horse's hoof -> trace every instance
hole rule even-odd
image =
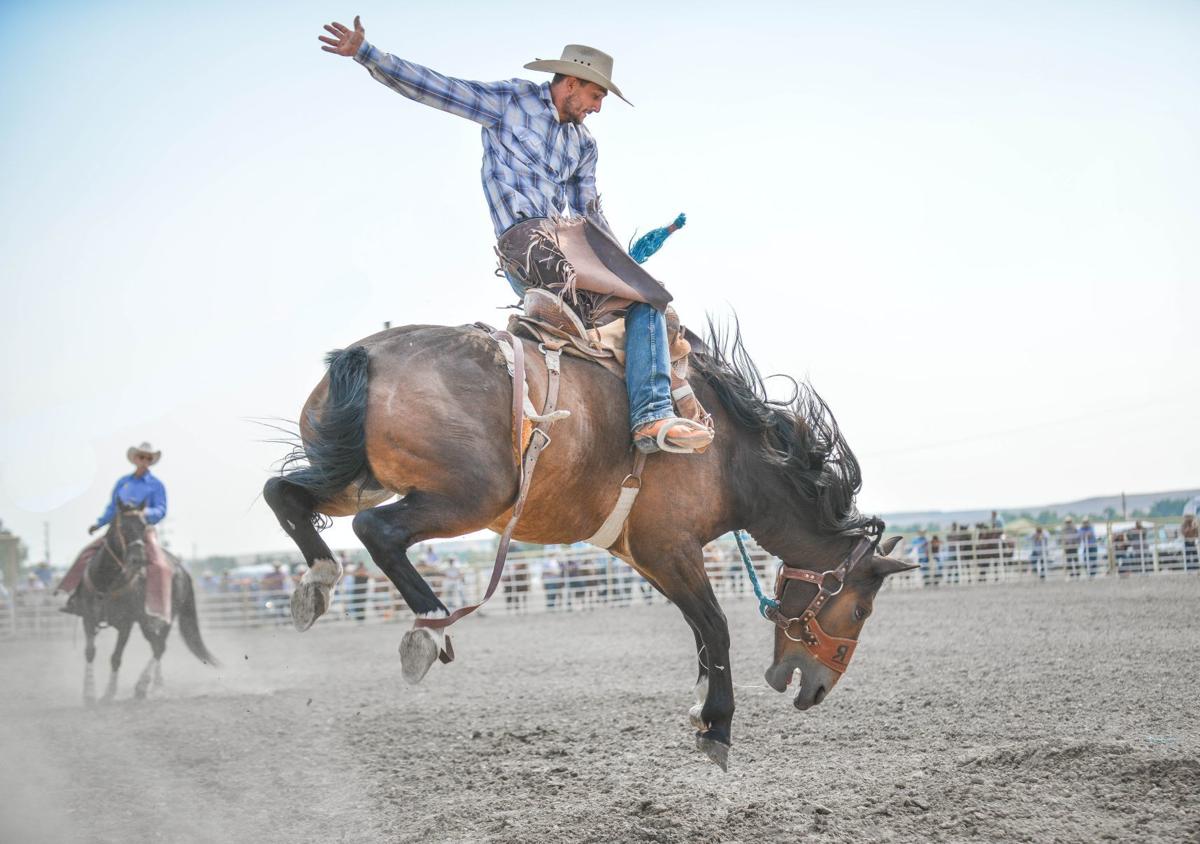
[[[426,674],[433,663],[438,658],[439,648],[432,633],[422,627],[406,632],[399,646],[399,651],[403,678],[411,684],[418,684]]]
[[[329,587],[318,584],[301,582],[293,591],[290,601],[291,616],[295,627],[299,632],[303,632],[310,628],[320,616],[324,614],[328,608],[330,603]]]
[[[138,684],[134,691],[134,699],[139,700],[146,700],[147,696],[147,687]]]
[[[692,725],[697,731],[702,732],[709,727],[703,719],[701,715],[703,707],[703,703],[697,703],[690,708],[689,713],[689,719]]]
[[[704,752],[707,757],[724,771],[728,771],[728,757],[730,745],[715,739],[709,738],[701,733],[697,733],[696,738],[697,748]]]

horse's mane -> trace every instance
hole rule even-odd
[[[815,503],[818,531],[827,534],[853,534],[875,525],[879,520],[859,514],[854,500],[862,485],[859,463],[842,434],[829,407],[810,385],[788,378],[794,386],[794,396],[785,402],[768,399],[763,378],[744,345],[736,319],[731,330],[721,328],[709,319],[707,349],[693,351],[691,359],[698,374],[713,388],[725,409],[739,426],[759,437],[758,452],[768,465],[778,468],[802,499]]]

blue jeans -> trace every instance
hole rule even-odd
[[[647,423],[674,415],[671,395],[669,354],[665,316],[647,303],[633,303],[625,316],[626,336],[626,383],[629,400],[631,431]]]
[[[629,403],[631,431],[649,422],[674,416],[670,382],[670,365],[665,316],[647,303],[633,303],[625,316],[626,336],[626,383]],[[514,277],[505,271],[505,278],[519,298],[524,298],[524,286]]]

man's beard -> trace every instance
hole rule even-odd
[[[564,104],[566,115],[568,122],[577,125],[581,125],[586,115],[580,103],[580,98],[576,97],[568,97]]]

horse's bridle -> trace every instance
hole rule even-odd
[[[89,588],[97,594],[104,594],[111,595],[120,592],[131,584],[136,572],[131,573],[125,562],[130,546],[145,545],[144,535],[131,542],[127,542],[119,524],[123,514],[119,512],[114,516],[116,530],[109,533],[115,533],[120,544],[119,555],[109,546],[109,534],[105,536],[104,541],[98,554],[107,554],[116,563],[122,574],[119,585],[105,593],[97,588],[90,574],[91,564],[84,569],[84,580]]]
[[[857,564],[877,547],[880,533],[874,537],[863,535],[837,567],[820,573],[781,564],[777,572],[775,591],[776,606],[769,609],[764,613],[767,618],[781,628],[788,639],[803,644],[813,657],[830,669],[840,674],[845,672],[857,644],[856,640],[830,636],[818,625],[817,616],[828,600],[842,591],[847,577]],[[801,580],[818,586],[818,592],[800,616],[789,618],[782,611],[782,600],[788,581]],[[799,637],[792,635],[791,628],[799,623]]]

